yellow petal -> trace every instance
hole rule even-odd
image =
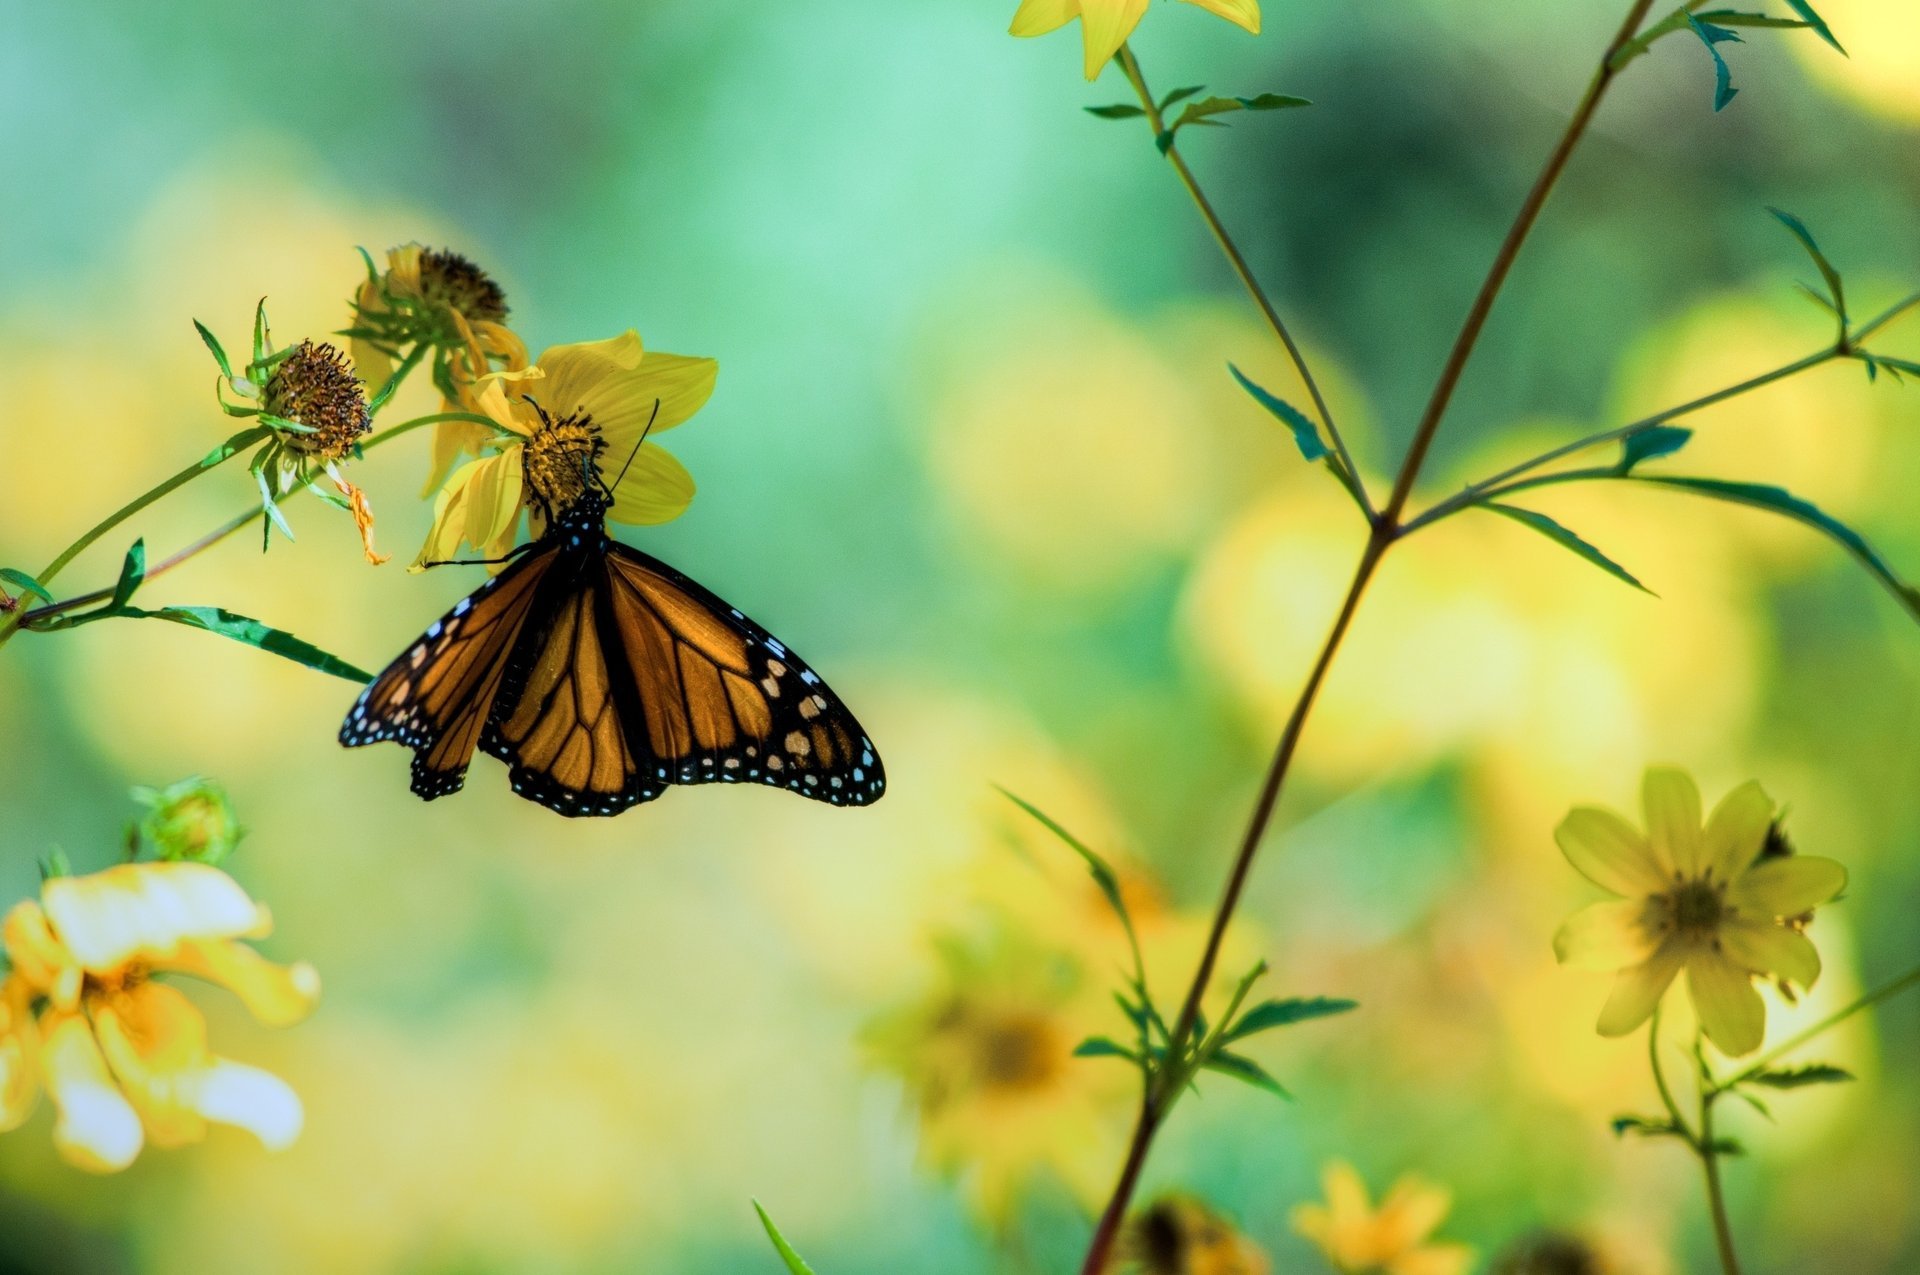
[[[1647,1020],[1681,968],[1683,955],[1677,946],[1670,944],[1658,950],[1645,963],[1620,971],[1598,1021],[1597,1030],[1601,1036],[1614,1037],[1629,1034]]]
[[[178,953],[162,964],[166,970],[189,974],[223,986],[240,998],[257,1020],[268,1026],[287,1026],[302,1020],[313,1010],[320,993],[320,978],[312,966],[303,962],[286,967],[268,960],[247,946],[231,942],[191,942],[183,943]]]
[[[284,1150],[298,1138],[305,1117],[299,1096],[285,1081],[261,1069],[215,1057],[210,1066],[185,1079],[181,1096],[205,1119],[242,1128],[254,1134],[269,1151]]]
[[[1402,1255],[1387,1264],[1384,1275],[1465,1275],[1471,1269],[1474,1251],[1464,1244],[1444,1243],[1424,1246],[1417,1250]]]
[[[1238,25],[1254,35],[1259,33],[1261,20],[1258,0],[1186,0],[1191,3]]]
[[[1701,804],[1699,792],[1690,775],[1676,768],[1652,767],[1646,771],[1643,781],[1643,801],[1650,843],[1662,865],[1690,878],[1698,875],[1702,865]]]
[[[118,1085],[139,1116],[146,1133],[158,1147],[176,1147],[201,1140],[206,1135],[205,1121],[188,1099],[186,1082],[210,1063],[204,1016],[177,988],[146,981],[129,990],[93,1000],[93,1021],[99,1048]]]
[[[1759,862],[1734,882],[1729,892],[1729,900],[1743,914],[1770,918],[1797,916],[1836,897],[1846,887],[1847,870],[1836,861],[1818,856],[1792,855]]]
[[[481,462],[467,490],[468,509],[463,538],[477,548],[489,546],[511,530],[519,515],[523,493],[523,450],[513,446],[500,455]]]
[[[423,498],[433,494],[443,486],[446,476],[462,457],[468,455],[479,456],[487,443],[497,436],[486,426],[471,421],[444,421],[435,426],[431,450],[429,474],[420,494]],[[462,410],[459,404],[445,404],[446,410]]]
[[[1012,20],[1008,33],[1017,37],[1033,37],[1049,33],[1059,28],[1079,14],[1081,0],[1023,0]]]
[[[1415,1247],[1438,1227],[1450,1208],[1451,1198],[1448,1191],[1408,1176],[1398,1182],[1383,1201],[1375,1222],[1377,1241],[1382,1255],[1391,1255]]]
[[[48,997],[58,1009],[71,1010],[78,1007],[84,972],[70,950],[57,939],[40,904],[30,899],[15,905],[0,924],[0,937],[13,970],[36,994]]]
[[[1576,969],[1611,971],[1642,963],[1650,957],[1658,945],[1658,940],[1642,922],[1647,906],[1643,900],[1609,900],[1589,905],[1573,915],[1561,926],[1553,941],[1556,956],[1560,963]]]
[[[1555,839],[1572,866],[1598,886],[1622,897],[1643,897],[1664,891],[1669,885],[1647,838],[1618,814],[1592,806],[1573,809],[1555,830]]]
[[[1760,1046],[1764,1034],[1765,1018],[1764,1004],[1749,974],[1715,953],[1698,951],[1687,962],[1689,991],[1704,1033],[1722,1053],[1733,1056],[1749,1053]]]
[[[185,939],[258,936],[270,925],[268,917],[229,876],[212,867],[192,862],[124,864],[85,876],[52,878],[42,886],[43,906],[57,936],[88,971],[109,973],[135,957],[169,956]]]
[[[1148,0],[1081,0],[1081,9],[1086,78],[1090,81],[1095,79],[1129,37],[1147,11]]]
[[[684,423],[708,401],[717,377],[716,360],[663,353],[643,353],[637,333],[631,332],[603,341],[555,347],[542,354],[537,367],[545,373],[545,385],[531,391],[551,417],[588,413],[606,443],[606,461],[616,467],[644,433],[659,433]]]
[[[30,1115],[37,1097],[37,1070],[40,1045],[36,1021],[31,1011],[32,991],[21,977],[12,973],[0,986],[0,1133],[16,1128]]]
[[[614,502],[607,516],[612,520],[634,525],[654,525],[674,520],[687,509],[695,493],[695,482],[679,461],[663,449],[648,442],[634,456],[626,475],[614,490]]]
[[[56,1148],[70,1163],[93,1172],[113,1172],[126,1168],[137,1156],[145,1138],[138,1116],[112,1080],[87,1021],[77,1014],[53,1009],[42,1018],[42,1065],[46,1088],[59,1113],[53,1135]]]
[[[486,320],[471,320],[471,332],[486,355],[501,360],[509,371],[524,370],[530,362],[524,342],[513,330],[502,324]]]
[[[1734,880],[1752,864],[1762,848],[1773,818],[1774,804],[1756,781],[1749,781],[1730,792],[1717,804],[1708,820],[1704,834],[1702,867],[1724,883]]]
[[[1734,921],[1721,926],[1720,933],[1726,957],[1733,963],[1755,973],[1776,975],[1802,988],[1809,988],[1818,980],[1822,962],[1814,945],[1804,934],[1773,922]]]

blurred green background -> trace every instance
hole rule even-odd
[[[834,811],[765,791],[691,789],[609,822],[565,822],[514,798],[489,758],[457,798],[427,806],[406,793],[406,753],[334,744],[351,686],[189,630],[122,622],[15,641],[0,662],[1,900],[33,891],[36,856],[58,845],[84,870],[115,857],[129,788],[204,772],[228,784],[251,836],[230,868],[278,917],[269,953],[316,963],[327,993],[311,1022],[267,1033],[209,993],[218,1049],[288,1076],[308,1103],[305,1137],[279,1157],[230,1132],[95,1180],[53,1157],[46,1114],[0,1142],[0,1271],[485,1271],[772,1270],[747,1197],[760,1197],[822,1273],[1066,1269],[1085,1234],[1084,1189],[1043,1174],[1001,1234],[917,1150],[915,1103],[875,1054],[869,1023],[940,985],[935,939],[1017,911],[1043,945],[1079,901],[1076,868],[1022,827],[988,785],[1002,782],[1159,878],[1179,917],[1209,908],[1271,743],[1362,539],[1350,509],[1226,377],[1228,359],[1287,395],[1294,383],[1142,129],[1079,111],[1128,96],[1116,74],[1083,84],[1077,34],[1009,40],[1012,1],[610,4],[32,6],[0,5],[0,382],[5,388],[0,560],[32,571],[104,512],[224,438],[195,316],[236,344],[263,293],[282,341],[343,327],[360,245],[447,244],[501,278],[531,349],[638,328],[649,347],[720,359],[713,403],[667,442],[702,485],[685,519],[627,535],[759,617],[834,681],[886,752],[892,792],[871,811]],[[1412,1169],[1454,1190],[1448,1233],[1491,1255],[1538,1226],[1597,1236],[1627,1272],[1696,1270],[1709,1257],[1694,1167],[1675,1147],[1615,1142],[1607,1118],[1651,1106],[1640,1045],[1591,1033],[1606,980],[1556,968],[1549,936],[1589,896],[1549,836],[1570,803],[1630,804],[1649,760],[1692,767],[1710,798],[1751,776],[1789,807],[1798,844],[1851,866],[1850,896],[1815,923],[1828,973],[1777,1034],[1914,962],[1920,825],[1920,631],[1831,546],[1759,517],[1653,494],[1569,489],[1539,503],[1640,573],[1659,599],[1635,594],[1505,521],[1460,517],[1391,560],[1329,685],[1235,943],[1275,964],[1274,991],[1355,996],[1360,1014],[1264,1040],[1254,1052],[1301,1097],[1293,1107],[1219,1082],[1180,1112],[1147,1181],[1204,1195],[1291,1269],[1314,1269],[1285,1218],[1339,1156],[1380,1186]],[[1824,319],[1791,288],[1807,267],[1765,205],[1805,217],[1870,313],[1920,283],[1920,20],[1909,0],[1824,0],[1850,61],[1797,32],[1729,46],[1739,100],[1715,116],[1705,50],[1668,40],[1620,84],[1513,278],[1428,469],[1432,494],[1534,450],[1715,389],[1819,347]],[[1367,471],[1389,475],[1485,262],[1620,14],[1588,0],[1273,0],[1257,40],[1189,6],[1157,4],[1134,44],[1154,85],[1304,94],[1315,107],[1191,134],[1182,144],[1318,363]],[[1754,1270],[1904,1271],[1920,1266],[1920,1077],[1920,1003],[1904,1000],[1836,1035],[1824,1053],[1862,1082],[1778,1102],[1779,1127],[1730,1115],[1756,1154],[1731,1169],[1732,1206]],[[396,563],[365,568],[346,519],[308,499],[288,507],[300,540],[261,556],[245,536],[151,585],[151,601],[226,605],[376,668],[480,578],[477,568],[405,573],[427,523],[424,448],[395,445],[356,467]],[[1838,365],[1704,414],[1679,470],[1782,481],[1863,529],[1909,572],[1920,571],[1920,395]],[[238,467],[196,484],[82,558],[62,586],[104,584],[134,533],[169,551],[246,506]],[[1130,1102],[1103,1073],[1091,1177],[1104,1186]],[[1155,976],[1169,1000],[1190,969],[1197,929],[1177,927]],[[433,410],[419,385],[394,410]]]

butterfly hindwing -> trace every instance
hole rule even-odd
[[[884,793],[884,770],[868,735],[824,681],[786,646],[717,596],[661,561],[612,541],[605,564],[614,631],[605,644],[625,655],[640,713],[627,727],[637,753],[651,753],[656,781],[666,783],[754,782],[779,787],[834,805],[866,805]]]
[[[390,740],[414,749],[412,791],[429,801],[459,790],[515,649],[531,615],[553,553],[537,551],[524,556],[436,621],[411,648],[390,664],[362,693],[340,728],[340,743],[350,747]]]

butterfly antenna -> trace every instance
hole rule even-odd
[[[609,491],[610,496],[613,488],[617,488],[637,456],[657,418],[660,407],[660,401],[657,397],[641,437],[630,454]]]

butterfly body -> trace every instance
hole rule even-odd
[[[566,816],[609,816],[661,795],[671,785],[758,782],[836,805],[867,805],[884,793],[884,770],[869,737],[823,681],[782,643],[725,602],[671,567],[606,535],[604,494],[593,490],[560,514],[533,545],[440,620],[368,686],[343,723],[339,739],[348,747],[389,740],[414,748],[412,791],[429,801],[459,790],[476,747],[506,762],[513,791]]]

